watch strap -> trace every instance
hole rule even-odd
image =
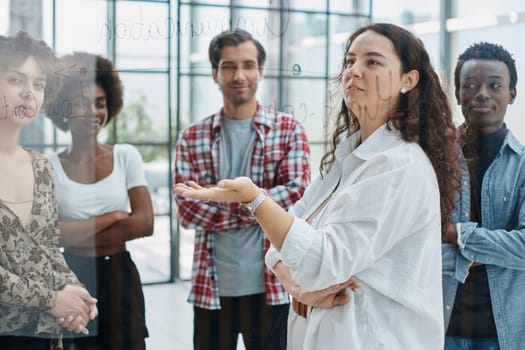
[[[253,200],[249,202],[245,202],[241,203],[242,208],[246,211],[249,215],[254,216],[255,212],[262,203],[267,196],[266,192],[262,189],[258,194]]]

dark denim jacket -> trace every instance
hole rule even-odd
[[[498,154],[487,170],[482,180],[481,201],[482,223],[470,222],[470,183],[466,163],[462,162],[462,190],[457,199],[457,208],[452,220],[460,225],[460,246],[448,243],[442,243],[443,287],[445,327],[447,327],[454,304],[458,283],[464,283],[471,265],[473,261],[486,264],[493,311],[501,350],[525,349],[525,149],[509,130]]]

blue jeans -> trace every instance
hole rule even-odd
[[[445,350],[499,350],[500,348],[497,340],[485,339],[473,339],[450,337],[445,337]]]

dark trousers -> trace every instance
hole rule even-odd
[[[51,339],[20,336],[0,336],[0,349],[3,350],[50,350],[50,340]]]
[[[145,339],[148,335],[145,319],[145,311],[144,298],[139,273],[128,252],[124,252],[107,257],[82,257],[65,254],[66,261],[70,267],[92,295],[98,299],[97,305],[99,312],[99,316],[88,324],[90,336],[82,336],[65,332],[64,337],[64,350],[145,350]]]
[[[210,310],[194,307],[194,336],[193,341],[195,350],[235,350],[237,347],[238,335],[241,334],[247,350],[286,350],[287,323],[289,304],[272,306],[266,305],[264,293],[246,296],[236,297],[220,297],[221,310]]]

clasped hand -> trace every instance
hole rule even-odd
[[[360,285],[353,276],[350,279],[342,283],[336,284],[321,290],[313,291],[309,291],[296,284],[288,290],[289,294],[296,298],[300,302],[307,305],[319,308],[331,308],[340,305],[347,304],[350,300],[350,295],[345,291],[349,287],[354,293],[360,288]]]
[[[90,295],[88,291],[79,285],[67,284],[63,289],[57,292],[55,301],[55,305],[49,312],[56,318],[58,323],[63,327],[73,332],[79,333],[88,334],[87,323],[98,315],[98,310],[96,306],[97,300]]]

